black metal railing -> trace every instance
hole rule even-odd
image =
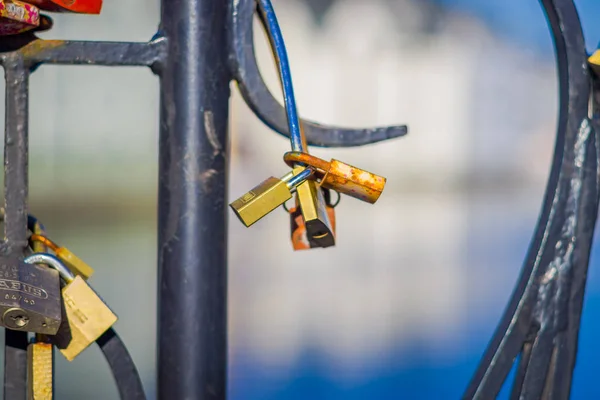
[[[90,42],[42,40],[30,33],[0,39],[0,61],[6,75],[5,177],[5,237],[2,248],[4,255],[22,258],[27,245],[28,157],[28,83],[30,74],[41,64],[65,64],[149,67],[160,79],[160,105],[158,240],[158,399],[222,399],[226,397],[227,357],[227,240],[228,116],[229,82],[235,79],[247,104],[264,123],[282,135],[288,135],[284,110],[268,90],[258,70],[253,47],[252,21],[255,9],[255,0],[162,0],[160,31],[148,43]],[[553,164],[540,217],[517,286],[495,334],[463,398],[490,399],[497,395],[519,353],[519,364],[513,388],[513,398],[568,398],[577,349],[577,341],[590,251],[598,207],[599,170],[598,165],[597,122],[590,113],[592,77],[587,67],[587,56],[577,12],[572,0],[542,0],[555,42],[560,84],[560,116]],[[407,127],[399,126],[365,129],[346,129],[302,121],[309,145],[330,147],[357,146],[404,135]],[[13,400],[26,397],[26,333],[6,330],[4,398]],[[134,398],[125,392],[121,391],[122,398]]]

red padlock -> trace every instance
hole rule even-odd
[[[39,9],[33,5],[16,0],[0,0],[0,36],[13,35],[21,33],[38,27],[40,23],[40,18]]]
[[[56,12],[69,12],[85,14],[100,14],[103,2],[102,0],[26,0],[27,2],[36,6],[45,11]]]

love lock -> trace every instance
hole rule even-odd
[[[0,0],[0,36],[14,35],[34,29],[40,25],[40,18],[39,9],[34,5],[15,0]]]
[[[103,2],[102,0],[26,0],[27,2],[36,6],[42,10],[52,12],[68,12],[86,14],[100,14]]]
[[[314,169],[317,179],[320,179],[320,185],[325,188],[331,189],[369,203],[374,204],[378,199],[383,191],[386,182],[386,178],[374,174],[334,159],[328,162],[319,158],[306,153],[298,152],[288,152],[284,154],[284,161],[291,166],[298,164],[305,165]]]
[[[15,258],[0,257],[0,325],[10,329],[53,335],[57,333],[62,320],[60,284],[58,272],[45,266],[27,264]]]

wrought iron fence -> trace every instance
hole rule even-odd
[[[280,134],[289,136],[284,110],[268,90],[258,70],[253,44],[252,21],[256,6],[254,0],[162,0],[160,31],[148,43],[93,42],[42,40],[30,33],[0,40],[0,62],[5,71],[6,91],[5,161],[5,240],[1,243],[4,256],[22,258],[27,245],[28,207],[28,78],[41,64],[64,64],[149,67],[160,79],[159,196],[158,219],[158,398],[165,399],[226,398],[227,352],[227,239],[228,117],[229,83],[235,80],[248,106],[267,125]],[[590,251],[598,207],[600,149],[597,143],[597,103],[594,97],[596,82],[588,68],[588,57],[576,8],[571,0],[541,0],[554,38],[560,85],[560,111],[554,159],[538,223],[518,282],[497,329],[463,397],[485,399],[496,397],[516,359],[518,366],[511,397],[568,399],[577,349],[577,341]],[[405,126],[359,129],[347,129],[302,121],[309,145],[328,147],[361,146],[406,134]],[[4,397],[8,399],[26,398],[26,332],[6,330]],[[139,379],[123,379],[136,369],[126,358],[108,357],[123,398],[144,398]],[[104,337],[103,348],[123,346],[112,337]]]

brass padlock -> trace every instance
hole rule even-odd
[[[380,196],[384,188],[386,182],[385,178],[355,167],[337,160],[333,159],[329,162],[306,153],[296,152],[288,152],[284,154],[284,161],[292,167],[297,164],[304,165],[315,169],[315,174],[320,181],[321,186],[331,189],[369,203],[374,204]]]
[[[13,35],[28,31],[37,28],[40,23],[40,18],[39,9],[34,5],[16,0],[0,0],[0,36]]]
[[[54,335],[58,330],[61,323],[61,306],[60,283],[58,274],[55,270],[42,266],[27,264],[15,258],[0,257],[0,312],[1,318],[0,325],[4,326],[9,329]]]
[[[289,209],[291,228],[291,238],[294,251],[295,250],[303,250],[318,247],[329,247],[320,245],[320,243],[313,240],[309,240],[309,237],[302,210],[297,202],[296,207]],[[335,224],[335,214],[334,205],[331,204],[329,189],[317,188],[323,195],[326,207],[326,211],[331,231],[334,244],[336,235]]]
[[[27,400],[51,400],[53,397],[53,345],[49,342],[47,338],[41,335],[36,335],[34,342],[30,343],[27,348]]]
[[[63,322],[58,332],[54,338],[54,343],[67,360],[71,361],[104,333],[117,321],[117,317],[80,275],[76,276],[54,255],[42,253],[35,253],[24,260],[29,263],[35,263],[46,264],[50,267],[56,269],[65,283],[62,289],[62,296],[65,312]]]
[[[250,226],[275,209],[283,204],[292,197],[292,194],[300,184],[306,181],[312,175],[313,170],[305,167],[302,171],[296,174],[292,171],[281,178],[270,177],[235,201],[229,205],[243,224],[248,227]]]
[[[36,6],[43,10],[53,12],[69,12],[85,14],[100,14],[102,7],[103,0],[27,0],[25,1]]]
[[[298,186],[296,196],[297,206],[301,211],[308,241],[311,248],[320,247],[326,248],[335,245],[335,238],[334,234],[325,205],[326,205],[322,190],[315,181],[309,180]],[[305,167],[296,167],[293,171],[300,172]]]
[[[47,237],[39,234],[32,234],[29,240],[33,243],[39,243],[53,251],[58,258],[66,265],[73,274],[82,276],[86,280],[90,278],[93,274],[95,270],[65,247],[61,247]]]

